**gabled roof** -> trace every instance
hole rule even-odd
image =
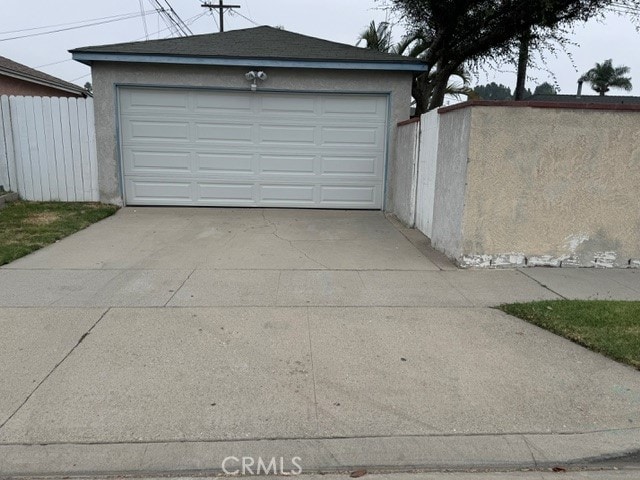
[[[121,61],[161,63],[188,63],[216,65],[261,66],[282,66],[302,68],[341,68],[421,71],[425,66],[419,59],[361,48],[295,33],[267,26],[218,33],[166,39],[87,47],[71,50],[74,59],[89,64],[95,61]]]
[[[88,93],[84,88],[37,70],[4,57],[0,56],[0,75],[10,76],[22,80],[46,86],[81,95],[88,95]]]

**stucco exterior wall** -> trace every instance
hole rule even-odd
[[[149,64],[99,63],[92,66],[99,174],[100,199],[104,202],[122,204],[123,198],[120,184],[119,161],[117,143],[116,85],[168,86],[249,89],[249,85],[244,76],[249,68]],[[390,164],[394,161],[394,148],[398,122],[408,118],[410,107],[410,93],[412,74],[408,72],[394,72],[286,69],[264,68],[269,77],[261,89],[319,92],[361,92],[390,94],[390,131],[388,147]],[[392,200],[387,197],[387,204]]]
[[[453,236],[458,228],[462,238],[461,245],[453,237],[446,252],[464,265],[622,266],[634,266],[640,255],[640,111],[594,110],[559,108],[491,107],[478,106],[457,110],[459,116],[470,115],[471,125],[466,176],[460,169],[451,173],[467,180],[462,224],[449,220],[452,228],[444,230]],[[439,158],[437,182],[448,181],[442,174],[452,169],[447,163],[460,164],[462,152],[451,152]],[[447,127],[447,118],[457,111],[443,114],[441,137],[451,136],[447,129],[465,128],[463,119]],[[441,203],[436,205],[439,217],[459,214]],[[449,202],[453,195],[440,196]],[[440,184],[439,192],[450,188]]]
[[[456,259],[460,258],[463,253],[463,232],[462,228],[465,205],[467,166],[471,128],[471,109],[461,109],[442,114],[440,119],[437,158],[435,192],[433,212],[432,245],[450,257]]]
[[[76,94],[42,85],[35,83],[29,82],[12,77],[0,75],[0,95],[33,96],[73,97],[82,97],[82,95]]]
[[[395,146],[394,162],[389,164],[388,170],[389,174],[387,188],[389,201],[386,210],[395,214],[402,223],[409,227],[413,227],[415,222],[416,192],[416,181],[420,124],[419,120],[398,125],[398,131]]]

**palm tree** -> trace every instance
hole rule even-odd
[[[429,41],[424,35],[418,32],[407,35],[400,40],[396,45],[392,45],[392,27],[390,23],[386,22],[381,22],[377,25],[373,20],[365,31],[362,32],[356,45],[360,45],[363,41],[366,45],[365,48],[387,53],[392,53],[417,58],[421,58],[429,48]],[[463,94],[471,98],[477,98],[475,92],[469,87],[470,79],[466,71],[461,66],[452,76],[458,77],[462,81],[454,82],[450,82],[447,86],[445,93],[459,99]]]
[[[375,21],[371,21],[368,27],[360,34],[359,39],[356,45],[360,45],[360,43],[365,42],[365,48],[385,53],[390,52],[392,44],[391,34],[392,35],[391,25],[387,22],[380,22],[377,26]]]
[[[616,88],[620,88],[626,91],[632,91],[631,77],[624,76],[630,72],[630,68],[626,66],[613,67],[611,59],[604,61],[602,64],[596,63],[595,67],[587,72],[579,79],[590,83],[593,90],[599,93],[600,96],[604,96],[609,91],[611,87]]]

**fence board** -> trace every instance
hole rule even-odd
[[[27,140],[29,143],[29,162],[31,166],[31,177],[33,180],[33,188],[35,199],[40,201],[49,200],[47,193],[43,187],[44,182],[42,176],[47,175],[46,183],[49,179],[46,171],[43,167],[44,160],[40,163],[40,148],[44,148],[41,141],[39,141],[39,137],[44,137],[44,125],[38,125],[38,113],[42,121],[42,114],[38,111],[33,97],[26,97],[24,105],[27,115]]]
[[[79,129],[82,170],[83,188],[83,201],[91,200],[91,167],[89,155],[89,140],[88,136],[82,127],[87,121],[87,114],[84,100],[78,100],[77,105]]]
[[[11,141],[10,120],[10,110],[8,102],[8,96],[0,96],[0,184],[7,190],[11,190],[12,186],[15,182],[10,166],[15,164],[13,156],[13,146]]]
[[[66,176],[64,160],[60,105],[60,100],[57,96],[50,99],[52,134],[52,139],[54,151],[53,155],[55,159],[56,167],[56,175],[58,183],[58,199],[62,201],[68,201],[70,200],[67,189]]]
[[[26,104],[26,97],[10,97],[12,118],[11,116],[14,138],[14,144],[17,146],[16,151],[17,169],[19,173],[18,182],[18,191],[25,199],[32,200],[37,200],[33,184],[32,171],[30,161],[28,131],[28,124]]]
[[[42,97],[42,113],[44,129],[44,135],[40,135],[40,138],[43,138],[44,150],[39,150],[40,156],[40,163],[45,165],[48,176],[49,196],[49,200],[60,200],[59,187],[57,175],[57,160],[55,156],[55,148],[53,136],[53,123],[51,115],[51,101],[50,97]]]
[[[65,177],[69,201],[79,201],[80,199],[77,193],[76,177],[75,174],[73,160],[73,154],[69,108],[69,102],[60,100],[60,123],[62,135],[63,161],[64,161]]]
[[[84,182],[85,174],[83,174],[83,167],[81,147],[81,142],[79,128],[79,120],[78,115],[77,102],[75,98],[71,98],[69,102],[69,114],[72,154],[72,158],[75,180],[75,186],[76,196],[78,201],[84,201]]]
[[[1,96],[0,101],[0,183],[19,193],[22,198],[28,200],[98,201],[97,157],[92,99],[81,99],[62,97],[41,97]]]
[[[94,129],[87,129],[87,133],[89,141],[89,161],[91,168],[91,201],[99,201],[98,173],[97,160],[97,151],[96,138]],[[86,124],[94,125],[95,120],[94,113],[93,98],[87,98],[85,102],[87,117]]]

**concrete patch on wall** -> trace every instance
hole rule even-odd
[[[483,268],[520,267],[525,266],[527,260],[524,254],[520,253],[507,253],[509,254],[489,255],[466,255],[461,258],[458,263],[461,268],[470,268],[474,267]]]
[[[471,255],[464,255],[455,261],[460,268],[502,268],[535,267],[576,268],[582,267],[593,268],[635,268],[640,269],[640,259],[625,259],[618,260],[619,255],[615,252],[597,252],[586,262],[581,261],[580,257],[571,255],[552,256],[552,255],[527,256],[521,253],[513,253],[490,255],[485,254]]]
[[[599,252],[595,254],[594,259],[591,263],[596,267],[603,268],[611,268],[617,266],[616,262],[617,256],[616,252]]]

